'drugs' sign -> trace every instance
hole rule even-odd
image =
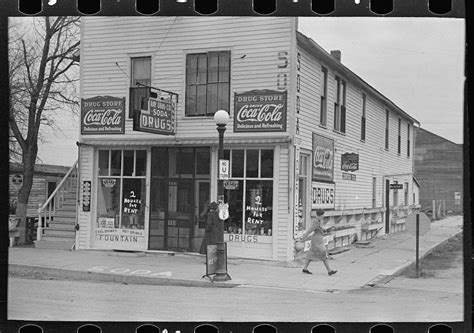
[[[120,98],[109,96],[98,96],[87,99],[81,99],[81,134],[123,134],[125,130],[125,123],[124,119],[125,107],[125,98]]]
[[[140,110],[140,112],[135,115],[133,129],[137,131],[166,135],[175,135],[175,103],[170,99],[160,99],[148,98],[148,110]]]
[[[286,131],[287,107],[287,92],[282,92],[270,90],[254,90],[242,93],[236,93],[234,99],[234,132],[255,132]]]

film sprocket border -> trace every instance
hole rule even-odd
[[[294,323],[279,322],[273,323],[262,322],[242,323],[225,323],[212,321],[207,323],[173,322],[140,323],[134,322],[93,322],[89,324],[101,328],[103,332],[135,332],[137,328],[147,323],[158,328],[162,332],[165,328],[170,332],[194,332],[196,328],[208,325],[213,326],[221,332],[252,332],[257,326],[268,325],[274,327],[276,332],[309,332],[314,328],[328,326],[333,327],[335,332],[368,332],[377,325],[392,327],[394,332],[427,332],[437,322],[425,323],[399,323],[395,322],[365,323],[326,323],[322,322]],[[320,15],[312,10],[311,1],[305,0],[294,1],[288,0],[275,0],[275,10],[266,16],[322,16],[327,17],[340,16],[395,17],[420,17],[465,18],[465,2],[461,0],[451,0],[451,10],[444,14],[436,14],[428,10],[428,1],[393,1],[393,10],[387,14],[381,15],[370,11],[370,0],[362,0],[357,5],[352,1],[345,1],[335,0],[334,11],[324,15]],[[21,328],[31,324],[42,328],[44,332],[77,332],[79,328],[90,323],[84,322],[6,321],[6,303],[2,303],[6,295],[6,278],[2,277],[1,311],[0,331],[10,332],[16,332]],[[254,10],[254,6],[251,0],[219,0],[217,6],[217,11],[208,16],[262,16]],[[94,14],[100,16],[143,16],[136,9],[135,1],[113,1],[101,0],[100,9]],[[182,3],[171,0],[160,0],[157,16],[204,16],[196,11],[192,0]],[[45,16],[72,15],[84,15],[78,10],[77,1],[59,0],[53,5],[48,4],[49,0],[42,0],[41,9],[36,15]],[[2,4],[2,16],[27,16],[19,10],[19,3],[15,1],[11,1]],[[465,332],[466,323],[444,323],[455,332]],[[6,257],[7,249],[5,241],[1,250],[2,257]],[[6,20],[2,19],[0,29],[4,31]],[[470,309],[465,309],[464,313],[471,313]],[[1,233],[3,237],[5,231],[2,226]],[[2,263],[7,262],[2,258]],[[3,43],[2,48],[7,44]]]

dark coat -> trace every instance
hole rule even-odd
[[[200,248],[199,253],[206,254],[207,245],[216,245],[218,238],[219,226],[220,220],[219,220],[217,211],[212,210],[207,213],[205,234]]]

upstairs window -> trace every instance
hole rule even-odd
[[[410,130],[411,128],[409,123],[407,126],[407,157],[410,157]]]
[[[327,125],[327,86],[328,72],[327,68],[323,67],[322,66],[320,76],[321,74],[320,94],[321,98],[320,99],[320,125],[325,126]]]
[[[334,107],[334,130],[338,131],[345,134],[346,112],[346,82],[340,78],[336,76],[336,101]]]
[[[362,106],[361,125],[361,140],[364,141],[365,141],[366,137],[366,95],[364,94],[362,94]]]
[[[131,87],[150,86],[151,84],[151,57],[139,57],[135,58],[131,58]]]
[[[399,117],[398,122],[398,153],[400,156],[401,152],[401,120]]]
[[[223,109],[229,112],[230,86],[230,51],[215,52],[188,54],[186,58],[186,99],[185,112],[186,116],[212,116],[218,110]]]
[[[385,149],[389,150],[389,112],[390,111],[386,110],[386,118],[385,135]]]

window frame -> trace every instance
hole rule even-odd
[[[135,87],[140,87],[140,85],[137,85],[134,81],[134,61],[141,59],[148,59],[150,64],[149,66],[150,68],[149,74],[150,74],[148,82],[148,84],[142,84],[146,86],[151,86],[152,82],[152,56],[150,55],[139,55],[135,56],[131,56],[130,59],[130,87],[134,88]],[[141,79],[136,80],[139,81],[143,79]]]
[[[401,155],[401,118],[398,118],[398,140],[397,145],[398,143],[398,150],[397,148],[398,155]]]
[[[320,90],[320,126],[326,127],[327,125],[327,99],[328,73],[328,69],[322,65],[320,73],[320,78],[322,72],[322,80]]]
[[[217,110],[221,109],[230,110],[231,93],[231,68],[232,64],[231,57],[231,50],[211,50],[213,51],[193,52],[185,53],[184,67],[185,65],[185,84],[184,113],[185,117],[209,117],[214,115]],[[210,68],[209,63],[211,56],[217,54],[217,81],[210,81]],[[199,71],[199,56],[205,56],[205,83],[199,83],[197,82]],[[205,113],[200,112],[197,98],[198,94],[197,87],[199,86],[203,87],[205,91],[201,92],[205,97]],[[209,100],[210,85],[216,84],[217,98],[217,105],[215,106],[215,110],[211,110],[212,106]],[[189,81],[189,75],[191,57],[196,57],[196,75],[195,82],[191,83]],[[227,80],[221,80],[221,54],[227,55],[227,66],[228,72],[225,78]],[[227,85],[226,92],[222,94],[226,96],[225,106],[219,106],[219,90],[222,84]],[[190,103],[190,91],[188,91],[196,86],[195,91],[196,101]]]
[[[346,134],[346,96],[347,86],[346,81],[341,78],[340,76],[336,75],[335,78],[336,89],[336,93],[334,107],[334,124],[333,128],[335,132],[342,133]]]
[[[410,144],[411,146],[410,137],[410,133],[411,127],[409,122],[407,125],[407,157],[409,158],[411,154],[410,153],[410,148],[411,150]]]
[[[366,138],[366,107],[367,97],[365,93],[362,93],[362,105],[361,124],[361,141],[365,142]]]
[[[385,150],[389,150],[389,111],[387,108],[386,110],[385,135]]]

